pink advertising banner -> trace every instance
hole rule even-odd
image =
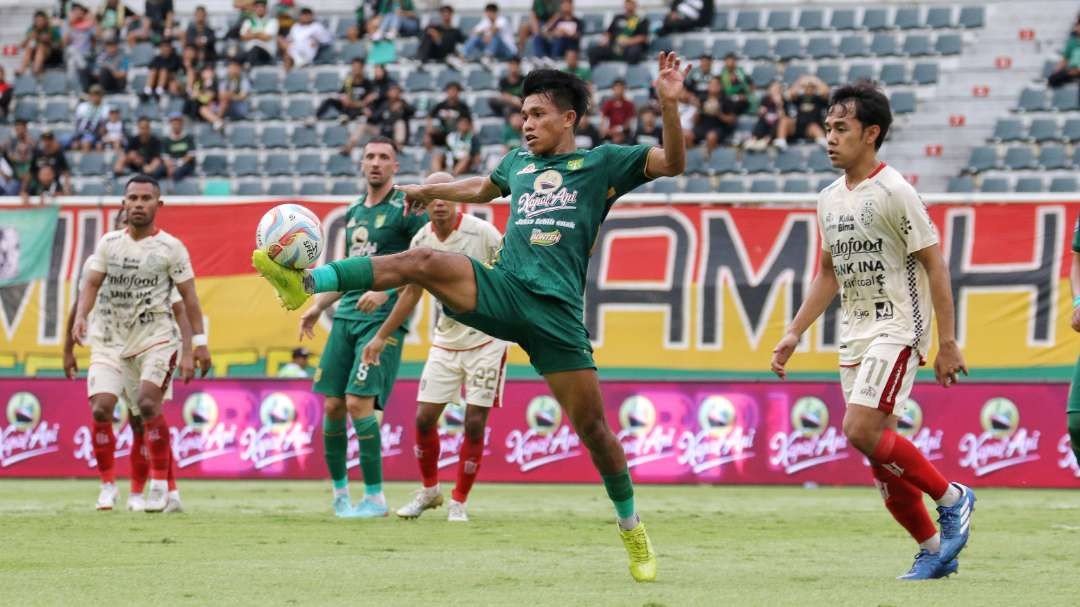
[[[867,461],[848,444],[841,431],[843,404],[838,384],[831,383],[606,382],[603,387],[608,418],[626,452],[636,481],[649,483],[818,484],[863,485],[872,482]],[[1067,384],[964,384],[948,390],[921,383],[903,410],[900,427],[949,478],[979,486],[1080,487],[1080,468],[1071,452],[1064,421]],[[175,386],[175,400],[166,406],[180,478],[324,478],[320,398],[309,391],[309,382],[290,380],[215,380]],[[95,475],[84,383],[64,380],[1,379],[0,404],[6,403],[6,417],[0,420],[0,477],[90,477]],[[485,481],[522,482],[591,482],[599,479],[582,444],[542,381],[515,381],[506,387],[505,407],[491,413],[481,477]],[[416,381],[401,381],[397,385],[382,424],[385,477],[390,480],[418,479],[413,453]],[[450,405],[439,422],[443,448],[440,466],[447,480],[453,479],[464,414],[460,406]],[[131,436],[125,412],[117,411],[119,472],[126,475]],[[356,442],[350,441],[350,468],[358,464]]]

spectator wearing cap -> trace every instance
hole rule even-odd
[[[309,368],[311,352],[307,348],[299,347],[293,350],[291,354],[291,361],[283,365],[278,369],[277,378],[305,378],[309,376]]]
[[[355,119],[364,114],[365,110],[369,110],[378,97],[378,93],[371,81],[365,76],[365,62],[363,58],[355,58],[351,63],[350,72],[344,79],[339,93],[334,97],[327,98],[322,101],[316,111],[316,118],[321,119],[329,110],[334,109],[341,115],[343,122]]]
[[[432,155],[432,172],[449,170],[454,176],[458,176],[474,172],[479,164],[481,147],[479,139],[474,132],[472,120],[469,115],[461,115],[456,122],[456,128],[447,135],[444,153]]]
[[[48,194],[52,195],[63,194],[67,195],[71,193],[71,174],[70,167],[60,143],[51,131],[46,131],[41,134],[39,147],[35,150],[31,160],[31,172],[30,179],[26,182],[24,192],[31,196]]]
[[[293,68],[302,68],[312,63],[321,49],[333,43],[333,36],[322,23],[316,20],[312,9],[305,7],[300,10],[298,21],[290,28],[288,36],[281,41],[280,45],[285,70],[289,71]]]
[[[294,4],[293,0],[281,0],[275,10],[275,17],[278,23],[278,37],[279,41],[284,38],[287,37],[292,27],[297,21],[293,14],[293,10]]]
[[[187,97],[187,112],[194,118],[199,118],[211,124],[215,130],[222,131],[224,126],[223,114],[219,94],[220,87],[214,68],[206,64],[199,72],[197,77],[192,79],[188,84]]]
[[[141,96],[144,100],[154,97],[162,97],[171,89],[176,81],[176,73],[183,68],[183,63],[181,58],[176,52],[171,39],[162,37],[159,42],[158,54],[149,63],[149,73],[147,81]]]
[[[489,3],[485,7],[483,16],[473,29],[469,38],[465,43],[464,52],[469,59],[481,58],[484,62],[489,64],[496,60],[506,60],[516,55],[517,51],[512,30],[509,21],[506,17],[499,14],[499,8],[497,4]]]
[[[60,28],[51,23],[46,12],[39,10],[34,13],[32,23],[27,31],[21,46],[24,50],[23,60],[15,73],[17,77],[30,69],[35,76],[40,75],[45,68],[60,67],[64,63],[63,46],[63,39]]]
[[[422,62],[443,62],[449,57],[455,56],[458,44],[463,44],[466,40],[460,29],[453,25],[454,8],[447,4],[439,8],[439,23],[431,23],[424,29],[418,51],[418,59]]]
[[[106,93],[119,93],[125,91],[129,66],[129,59],[126,53],[122,51],[115,37],[109,37],[105,39],[104,50],[99,53],[94,63],[91,73],[91,81],[101,86]]]
[[[36,145],[28,129],[27,121],[20,119],[15,119],[12,135],[3,143],[2,153],[12,168],[15,179],[19,180],[22,185],[29,182],[31,175],[31,163]]]
[[[201,5],[196,7],[193,20],[186,29],[184,35],[184,45],[195,47],[197,54],[197,63],[202,64],[212,64],[217,61],[216,42],[216,34],[213,28],[208,23],[206,8]]]
[[[574,15],[572,0],[561,0],[558,11],[545,22],[538,33],[532,38],[534,52],[537,56],[562,60],[567,51],[572,49],[576,51],[580,49],[580,40],[584,30],[583,22]]]
[[[626,95],[625,81],[617,78],[612,84],[612,95],[601,104],[600,112],[602,119],[600,132],[606,137],[609,132],[615,128],[628,129],[631,121],[635,118],[636,114],[635,104]]]
[[[247,65],[252,66],[266,65],[274,62],[276,54],[276,40],[279,29],[279,25],[277,20],[268,16],[267,11],[266,0],[254,0],[253,11],[243,23],[240,29],[240,37],[243,47],[243,60]]]
[[[711,27],[714,10],[714,0],[672,0],[670,11],[665,17],[658,35],[663,36],[673,33],[688,32]]]
[[[6,81],[6,76],[4,67],[0,64],[0,121],[6,122],[10,111],[10,107],[13,96],[13,87],[10,83]]]
[[[366,24],[369,33],[373,41],[388,39],[392,40],[400,36],[415,36],[419,31],[419,20],[413,0],[377,0],[375,14]]]
[[[462,87],[458,82],[450,82],[446,88],[446,97],[432,108],[428,114],[426,125],[424,146],[429,150],[435,147],[442,147],[446,145],[446,136],[457,127],[457,119],[463,116],[471,116],[471,111],[467,104],[460,98]]]
[[[521,60],[517,57],[512,57],[507,64],[507,73],[500,78],[498,84],[499,96],[489,100],[489,104],[494,113],[504,117],[520,112],[523,104],[523,83],[524,77],[521,70]]]
[[[110,109],[108,105],[103,102],[104,88],[96,84],[90,87],[87,95],[87,99],[79,103],[75,111],[75,132],[63,139],[62,144],[65,149],[76,147],[85,152],[95,149],[101,149],[105,123]]]
[[[249,112],[249,98],[252,85],[244,72],[242,62],[236,58],[231,58],[228,63],[226,74],[219,87],[220,111],[222,116],[235,120],[244,120],[248,118]]]
[[[137,122],[137,131],[135,136],[128,139],[123,154],[118,155],[114,168],[115,176],[121,176],[130,171],[147,175],[159,179],[165,175],[165,168],[162,159],[162,143],[152,132],[149,118],[140,117]]]
[[[166,176],[177,182],[192,174],[196,168],[195,157],[195,141],[191,134],[184,132],[184,115],[178,111],[169,115],[169,131],[164,140],[164,154],[163,159]]]
[[[1078,15],[1072,26],[1060,60],[1048,78],[1048,86],[1057,88],[1073,81],[1080,80],[1080,15]]]
[[[614,17],[606,32],[601,37],[597,45],[589,49],[589,60],[592,65],[605,61],[621,61],[632,64],[638,63],[646,56],[648,44],[649,24],[647,17],[637,15],[637,4],[635,0],[624,0],[624,13]]]
[[[85,90],[89,83],[89,61],[94,57],[96,25],[87,7],[81,3],[75,2],[71,6],[63,41],[65,49],[65,62],[69,80],[73,82],[78,81],[80,85],[80,90]]]
[[[588,65],[584,65],[580,63],[580,51],[577,49],[567,49],[565,56],[565,70],[586,82],[592,83],[592,72]]]
[[[110,107],[107,120],[103,126],[104,134],[102,138],[102,143],[107,147],[116,152],[121,152],[126,141],[126,126],[123,120],[121,112],[118,107]]]
[[[724,58],[724,64],[719,75],[723,83],[724,94],[734,102],[736,113],[742,114],[755,110],[755,95],[754,86],[751,78],[742,68],[738,66],[737,57],[734,53],[727,53]]]

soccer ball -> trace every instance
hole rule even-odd
[[[314,265],[319,258],[322,250],[322,240],[321,223],[316,215],[304,207],[296,204],[282,204],[268,211],[260,220],[256,233],[256,246],[267,253],[272,260],[283,266],[295,269],[303,269]]]

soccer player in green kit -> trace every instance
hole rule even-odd
[[[1072,450],[1076,458],[1080,463],[1080,359],[1074,368],[1074,373],[1070,389],[1067,407],[1067,425]],[[1070,280],[1072,292],[1074,296],[1071,320],[1071,326],[1074,331],[1080,332],[1080,218],[1078,218],[1074,233],[1072,247],[1072,258],[1070,272]]]
[[[637,582],[652,581],[656,575],[656,556],[645,529],[636,513],[632,484],[623,451],[606,421],[596,369],[583,319],[583,296],[588,260],[600,225],[618,197],[655,177],[680,175],[685,167],[685,146],[678,114],[678,102],[688,70],[674,53],[661,53],[655,88],[662,109],[664,147],[603,145],[590,150],[576,150],[573,132],[588,108],[588,86],[576,76],[556,70],[533,70],[523,82],[524,147],[511,150],[489,177],[474,177],[448,183],[399,187],[415,206],[425,206],[435,199],[481,204],[505,195],[511,198],[511,212],[499,261],[492,267],[459,255],[418,248],[392,256],[348,259],[305,272],[291,270],[273,263],[262,251],[253,252],[253,265],[272,283],[287,308],[298,308],[311,293],[347,289],[388,289],[414,282],[435,295],[453,318],[493,336],[520,344],[559,402],[590,454],[616,510],[619,534],[629,555],[630,572]]]
[[[370,518],[387,516],[388,509],[382,488],[381,434],[375,411],[382,410],[389,398],[399,367],[407,324],[403,324],[388,338],[378,366],[365,365],[362,360],[363,348],[376,334],[397,301],[395,289],[342,289],[321,293],[302,317],[300,323],[301,339],[314,337],[314,327],[320,317],[334,302],[338,302],[331,330],[316,373],[314,391],[325,396],[323,425],[325,456],[334,491],[333,507],[336,515],[345,518]],[[407,250],[415,233],[427,223],[427,216],[405,213],[404,192],[394,189],[393,178],[398,168],[396,145],[390,138],[374,137],[363,148],[361,168],[367,182],[367,192],[346,210],[346,252],[348,258],[387,255]],[[346,412],[351,417],[359,444],[359,458],[365,487],[364,498],[353,508],[348,494]]]

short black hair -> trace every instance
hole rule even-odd
[[[368,140],[364,145],[364,147],[371,144],[386,144],[391,146],[395,153],[395,157],[399,152],[398,147],[396,143],[392,138],[385,136],[381,135],[377,135]]]
[[[499,8],[497,4],[495,3],[488,3],[484,8],[485,13],[486,12],[498,12]]]
[[[148,175],[142,174],[137,174],[130,178],[126,183],[124,187],[124,193],[126,193],[132,183],[147,183],[153,186],[156,195],[160,196],[161,189],[158,181],[154,178]]]
[[[853,108],[855,118],[862,124],[863,128],[874,125],[880,127],[880,132],[875,142],[875,149],[880,149],[886,137],[892,122],[892,115],[889,101],[885,94],[872,82],[864,80],[842,86],[833,91],[829,103],[829,112],[836,106],[847,107],[849,102]]]
[[[524,77],[522,87],[522,99],[535,95],[546,95],[561,110],[573,110],[576,114],[574,126],[576,128],[583,117],[587,114],[591,95],[587,84],[577,76],[561,70],[544,68],[532,70]]]

